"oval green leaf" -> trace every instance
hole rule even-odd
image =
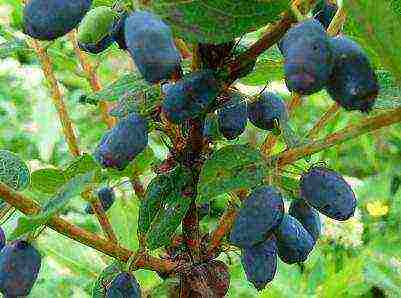
[[[241,188],[250,188],[259,184],[263,181],[265,170],[263,157],[258,150],[249,147],[245,145],[231,145],[222,148],[214,153],[205,163],[201,172],[198,187],[198,193],[197,202],[202,203],[207,202],[218,195],[237,190]]]
[[[269,23],[276,21],[281,13],[290,8],[290,0],[285,0],[223,0],[185,1],[160,0],[162,1],[152,1],[150,4],[151,8],[165,20],[179,36],[190,42],[194,42],[211,43],[215,44],[227,42],[248,32],[253,31]]]

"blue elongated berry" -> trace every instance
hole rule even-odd
[[[134,158],[146,148],[148,141],[147,123],[138,113],[132,113],[123,119],[104,136],[95,151],[94,156],[99,163],[105,168],[114,168],[122,171]]]
[[[343,178],[343,177],[336,172],[323,167],[314,167],[307,172],[303,174],[300,182],[301,196],[306,202],[318,210],[318,211],[331,218],[342,221],[349,219],[354,214],[356,206],[356,197],[351,187]]]
[[[134,276],[126,272],[122,272],[115,277],[108,287],[106,291],[106,298],[142,298],[140,286]]]
[[[115,194],[113,189],[108,187],[102,187],[97,193],[98,198],[101,204],[104,211],[108,211],[113,204],[115,200]],[[93,214],[93,210],[90,204],[88,204],[85,209],[86,214]]]
[[[165,98],[163,104],[163,109],[170,121],[176,124],[180,124],[190,118],[195,117],[203,113],[206,113],[212,105],[220,90],[219,84],[212,70],[203,70],[201,71],[195,72],[174,84],[168,85],[165,90]]]
[[[317,211],[313,209],[314,208],[310,206],[302,199],[296,199],[291,202],[289,210],[289,214],[298,220],[303,226],[307,230],[314,240],[316,242],[319,237],[321,233],[321,223],[319,215]]]
[[[314,241],[312,237],[297,219],[287,214],[285,214],[281,223],[278,228],[274,231],[277,241],[278,255],[282,261],[288,264],[300,263],[305,261],[312,250],[314,246]]]
[[[181,57],[175,45],[171,29],[160,19],[155,15],[147,11],[141,11],[137,10],[130,15],[125,22],[125,41],[129,52],[135,62],[138,69],[146,81],[150,83],[156,83],[162,80],[169,80],[177,71],[180,67]]]
[[[321,24],[317,21],[313,19],[307,19],[291,28],[283,38],[281,42],[280,47],[285,58],[284,67],[287,88],[291,91],[297,92],[303,95],[310,95],[323,89],[329,80],[333,70],[334,62],[334,57],[331,46],[329,37]]]
[[[0,226],[0,252],[5,245],[6,243],[6,237],[3,229]]]
[[[244,132],[246,127],[248,117],[247,114],[247,108],[246,101],[242,99],[238,93],[232,92],[228,94],[231,100],[225,104],[222,108],[218,110],[218,118],[219,130],[224,137],[229,140],[232,140],[236,138]]]
[[[327,85],[327,90],[330,96],[340,105],[347,110],[359,110],[363,112],[367,112],[371,110],[375,102],[379,92],[380,87],[378,83],[377,77],[367,55],[357,43],[345,36],[338,36],[330,40],[333,50],[335,59],[334,68],[330,79]]]
[[[0,253],[0,292],[7,297],[15,297],[28,296],[37,278],[41,265],[41,257],[38,251],[31,245],[25,241],[17,240],[5,246]]]
[[[271,234],[273,230],[279,226],[282,220],[284,212],[284,205],[282,195],[277,189],[271,186],[263,186],[254,190],[245,201],[243,206],[240,210],[234,222],[230,237],[230,240],[233,244],[243,248],[248,248],[262,242]]]
[[[277,268],[277,249],[276,240],[273,234],[270,238],[259,244],[245,249],[242,251],[241,260],[242,265],[246,274],[247,280],[253,284],[257,290],[263,290],[269,282],[273,280],[275,276]]]
[[[68,0],[30,0],[24,8],[23,14],[24,32],[25,33],[33,38],[41,40],[53,40],[65,35],[77,26],[89,10],[92,2],[91,0],[76,0],[72,1]]]
[[[273,93],[269,92],[264,92],[258,100],[253,102],[248,105],[248,117],[251,123],[257,127],[264,130],[273,130],[276,126],[276,121],[277,124],[284,123],[288,120],[288,114],[286,106],[283,100],[277,95]]]

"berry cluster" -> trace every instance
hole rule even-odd
[[[248,120],[259,129],[271,131],[286,123],[289,117],[286,104],[278,94],[266,91],[248,100],[230,85],[233,81],[250,73],[255,66],[256,58],[246,58],[233,70],[225,66],[240,56],[235,40],[221,45],[200,44],[195,47],[199,65],[189,74],[183,72],[181,55],[175,44],[173,33],[169,26],[153,13],[143,10],[118,12],[104,5],[90,10],[91,0],[32,0],[24,7],[24,32],[32,37],[41,40],[53,40],[78,27],[78,45],[84,51],[95,54],[103,52],[115,42],[130,55],[143,79],[150,85],[160,84],[162,99],[152,113],[145,115],[139,111],[131,111],[103,136],[92,155],[102,168],[123,171],[148,146],[148,134],[153,128],[163,126],[172,143],[168,157],[158,169],[156,177],[149,184],[141,202],[138,223],[141,244],[149,251],[163,247],[168,250],[178,228],[195,201],[200,173],[204,162],[212,150],[209,146],[219,133],[227,140],[236,140],[246,129]],[[317,242],[321,232],[321,224],[318,212],[336,220],[343,221],[353,216],[356,206],[355,196],[351,188],[338,173],[323,167],[313,167],[300,178],[299,198],[292,201],[287,213],[284,207],[285,195],[278,186],[266,185],[253,188],[236,217],[229,239],[231,243],[242,250],[241,261],[248,279],[260,291],[275,277],[278,258],[287,264],[304,263]],[[278,45],[285,59],[284,65],[285,79],[288,89],[302,95],[309,95],[325,89],[336,102],[347,110],[369,111],[373,107],[379,88],[375,73],[366,54],[355,42],[345,36],[330,37],[326,31],[337,8],[327,5],[314,12],[314,18],[307,19],[295,25],[287,32]],[[3,247],[0,254],[0,291],[8,296],[27,296],[35,281],[41,264],[40,254],[27,241],[19,240],[5,245],[5,236],[0,232],[0,243]],[[190,271],[182,275],[182,282],[189,283],[190,297],[223,297],[228,291],[230,278],[227,266],[207,253],[203,253],[195,264],[189,257]],[[141,291],[134,275],[121,271],[105,288],[105,297],[141,297]],[[112,206],[116,196],[112,188],[102,188],[96,193],[105,212]],[[207,205],[195,206],[197,221],[211,208]],[[86,205],[85,213],[93,214],[92,205]],[[169,132],[175,128],[178,132],[174,139]],[[208,287],[198,286],[206,282]],[[169,258],[176,258],[170,253]]]
[[[277,269],[277,256],[285,263],[292,264],[305,262],[319,238],[321,231],[321,222],[317,211],[333,219],[341,221],[348,219],[353,215],[356,207],[356,200],[352,189],[338,173],[323,167],[313,167],[302,175],[300,183],[300,197],[291,202],[288,213],[284,212],[284,195],[276,188],[272,186],[264,186],[254,189],[245,201],[236,218],[230,237],[231,242],[242,249],[241,261],[248,280],[259,290],[264,289],[267,284],[273,280]]]
[[[285,58],[284,69],[288,89],[303,95],[309,95],[326,88],[331,98],[347,110],[359,110],[366,113],[371,110],[379,91],[379,86],[375,72],[366,54],[358,44],[345,36],[329,37],[325,29],[319,21],[313,18],[299,23],[288,31],[279,44],[280,49]]]

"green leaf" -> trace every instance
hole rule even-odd
[[[15,229],[9,237],[8,236],[9,240],[14,240],[27,233],[33,231],[40,226],[44,224],[61,211],[72,198],[78,195],[83,191],[85,186],[92,182],[94,177],[94,172],[91,172],[84,175],[80,175],[72,179],[62,187],[60,191],[44,206],[42,212],[36,215],[30,216],[23,216],[18,219],[17,227]]]
[[[125,247],[132,250],[136,250],[139,247],[136,235],[138,219],[137,217],[138,213],[138,208],[137,199],[135,199],[130,196],[119,199],[118,198],[108,212],[109,219],[111,224],[118,239],[120,244]]]
[[[248,32],[253,31],[269,23],[277,20],[280,14],[289,8],[290,4],[290,0],[266,0],[262,1],[254,0],[239,0],[235,1],[229,0],[180,1],[163,0],[159,1],[152,1],[150,5],[152,9],[171,25],[173,30],[179,35],[188,41],[193,42],[212,43],[216,44],[220,43],[227,42]]]
[[[122,76],[116,81],[110,84],[104,88],[100,91],[88,94],[81,98],[81,101],[85,103],[98,104],[100,100],[111,101],[116,101],[125,96],[131,97],[135,99],[141,98],[137,101],[143,106],[146,106],[152,102],[159,99],[160,95],[160,88],[157,87],[157,85],[150,85],[143,80],[139,74],[135,73],[130,73]]]
[[[374,1],[348,0],[343,2],[347,10],[356,21],[359,30],[363,35],[363,36],[375,50],[381,59],[382,64],[391,71],[395,78],[400,82],[401,80],[401,57],[400,53],[401,45],[401,33],[399,29],[401,26],[401,17],[392,10],[388,2],[384,1]]]
[[[157,161],[155,154],[153,150],[150,146],[147,146],[144,151],[143,151],[138,155],[136,157],[133,162],[132,166],[134,175],[138,175],[143,174],[153,163]]]
[[[244,145],[229,145],[213,153],[209,160],[206,161],[201,172],[198,187],[198,193],[197,202],[202,203],[207,202],[218,195],[243,188],[251,188],[262,182],[265,171],[263,158],[259,151]]]
[[[284,61],[283,57],[279,51],[278,48],[274,47],[263,54],[259,57],[256,63],[254,70],[250,74],[245,77],[240,79],[240,82],[247,85],[256,86],[264,85],[269,82],[282,80],[284,77],[284,69],[283,65]]]
[[[138,226],[138,231],[142,233],[147,233],[153,220],[164,205],[166,197],[170,194],[172,190],[173,184],[168,175],[159,175],[152,180],[148,186],[146,192],[145,197],[141,204],[139,211]]]
[[[28,167],[22,159],[17,155],[12,152],[5,150],[0,150],[0,181],[4,183],[11,188],[17,191],[21,191],[28,187],[30,180],[30,171]]]
[[[154,197],[156,202],[148,205],[149,208],[156,208],[159,204],[159,200],[163,198],[164,204],[164,208],[161,208],[152,222],[149,230],[147,234],[147,244],[150,249],[155,249],[170,243],[171,239],[186,213],[191,203],[191,198],[187,195],[183,194],[187,191],[187,187],[193,186],[193,178],[192,174],[188,169],[181,167],[176,167],[170,175],[159,178],[163,180],[156,180],[154,185],[157,185],[158,181],[162,183],[164,187],[161,188],[155,187]],[[151,222],[155,209],[148,209],[144,215],[149,216],[147,220]]]
[[[153,222],[147,235],[147,245],[149,249],[153,250],[169,244],[176,230],[181,223],[185,215],[188,210],[191,203],[191,199],[180,195],[176,197],[170,197],[164,208],[157,215]]]
[[[88,172],[101,169],[99,164],[95,161],[92,155],[87,154],[83,154],[75,159],[71,163],[67,165],[63,172],[63,174],[68,182],[68,180],[70,180],[79,175],[88,173]]]
[[[68,181],[61,170],[53,168],[48,168],[46,169],[41,169],[32,173],[31,178],[31,187],[35,190],[42,193],[49,194],[54,194]]]
[[[118,262],[113,262],[113,263],[106,267],[100,274],[94,283],[92,290],[92,298],[104,298],[106,294],[106,290],[105,285],[109,284],[114,278],[117,275],[121,272],[120,266],[119,266]]]

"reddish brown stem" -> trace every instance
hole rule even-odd
[[[61,93],[58,82],[54,74],[52,63],[49,57],[45,48],[41,47],[38,41],[32,40],[31,44],[36,52],[41,64],[44,75],[49,85],[50,90],[52,97],[53,102],[56,108],[67,144],[70,151],[73,156],[80,156],[80,151],[78,147],[78,142],[72,127],[72,122],[70,118]]]
[[[355,125],[350,125],[347,127],[320,140],[318,140],[306,145],[286,151],[275,158],[277,161],[279,168],[292,163],[297,160],[344,142],[362,135],[396,123],[401,122],[401,108],[393,110],[374,117],[367,118]]]
[[[212,233],[210,242],[207,254],[210,257],[214,255],[219,248],[226,233],[231,230],[233,223],[237,213],[236,209],[232,208],[231,207],[221,218],[218,226]]]
[[[80,62],[81,66],[85,73],[87,79],[93,91],[96,92],[102,89],[96,70],[90,63],[86,55],[80,49],[77,40],[75,30],[73,30],[69,35],[70,40],[73,45],[76,55]],[[109,128],[113,127],[115,123],[115,119],[108,114],[108,104],[104,101],[99,101],[99,107],[101,112],[102,118]]]
[[[117,238],[115,234],[108,218],[99,200],[95,199],[91,204],[93,210],[106,237],[111,241],[112,241],[117,244],[118,242]]]
[[[325,125],[339,113],[340,107],[337,103],[335,103],[327,110],[313,127],[308,133],[307,136],[310,139],[314,139]]]

